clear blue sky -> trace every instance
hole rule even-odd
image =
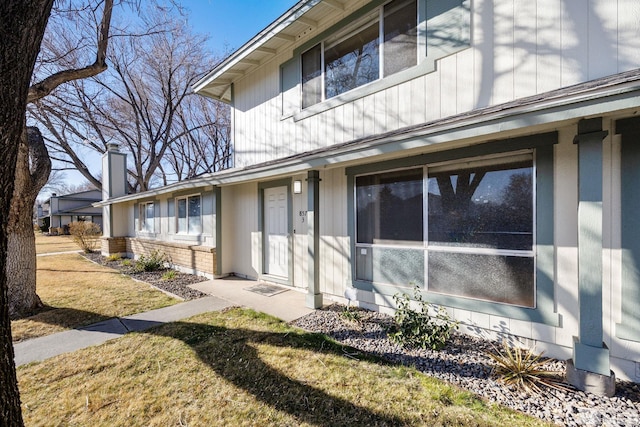
[[[179,0],[181,4],[189,11],[189,21],[195,32],[209,34],[211,38],[210,45],[214,53],[223,53],[226,44],[232,50],[237,49],[294,5],[298,0]]]

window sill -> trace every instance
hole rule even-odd
[[[631,341],[640,342],[640,331],[635,328],[629,326],[625,324],[616,323],[615,334],[616,337],[624,340]]]
[[[446,295],[425,291],[421,291],[423,298],[431,303],[448,307],[460,309],[519,320],[534,322],[556,327],[560,326],[560,314],[553,312],[553,307],[527,308],[460,297]],[[391,297],[400,292],[412,295],[413,288],[378,284],[370,282],[360,281],[353,280],[353,286],[358,289],[377,293]]]
[[[210,237],[209,235],[199,234],[180,234],[178,233],[174,235],[174,239],[176,240],[191,241],[200,241],[204,238],[206,237]]]
[[[150,239],[154,239],[157,237],[158,233],[149,232],[143,231],[138,231],[137,233],[137,237],[142,238]]]
[[[436,70],[435,61],[427,57],[421,64],[389,76],[358,87],[349,91],[319,103],[306,108],[296,113],[282,116],[281,121],[291,117],[296,122],[321,113],[339,106],[365,97],[389,88],[406,82],[432,72]]]

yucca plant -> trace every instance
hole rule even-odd
[[[122,259],[122,254],[118,253],[114,253],[114,254],[109,255],[106,257],[106,261],[110,262],[114,262],[119,261]]]
[[[571,388],[563,383],[557,376],[558,372],[552,371],[545,368],[546,361],[542,357],[544,353],[536,354],[531,351],[517,347],[513,348],[509,346],[506,342],[502,342],[502,349],[494,348],[494,352],[488,352],[488,356],[497,363],[493,373],[499,380],[508,385],[512,385],[518,388],[541,393],[542,391],[541,386],[543,386],[563,391],[571,391]]]

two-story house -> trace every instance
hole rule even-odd
[[[137,255],[155,247],[171,252],[183,267],[217,277],[231,274],[305,290],[309,307],[319,307],[324,299],[341,300],[348,294],[361,306],[383,311],[392,309],[392,295],[419,287],[426,300],[443,306],[462,323],[462,331],[490,336],[508,333],[554,357],[571,359],[567,372],[571,383],[598,392],[611,393],[614,370],[618,377],[640,381],[640,197],[640,45],[640,3],[632,1],[577,0],[302,0],[222,62],[194,87],[199,94],[230,103],[235,168],[139,194],[124,194],[123,154],[113,150],[105,155],[104,193],[105,225],[104,253],[127,252]]]
[[[72,222],[81,221],[86,221],[93,222],[102,228],[102,209],[94,207],[93,203],[100,201],[102,197],[100,190],[88,190],[80,192],[62,195],[58,195],[54,193],[38,207],[38,225],[46,225],[51,228],[62,229],[67,226]]]

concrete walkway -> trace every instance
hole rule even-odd
[[[282,292],[268,297],[250,290],[260,283],[259,282],[233,277],[223,279],[219,279],[202,282],[189,286],[204,293],[218,297],[240,306],[251,308],[257,311],[269,314],[288,322],[292,321],[314,311],[306,307],[305,296],[306,294],[300,290],[288,287],[280,286],[273,286],[282,290]]]
[[[42,257],[59,255],[70,254],[79,253],[77,254],[84,252],[81,250],[74,250],[72,251],[53,252],[47,253],[42,253],[35,255],[38,257]]]
[[[99,344],[122,336],[131,331],[143,331],[152,327],[194,316],[202,313],[221,310],[231,306],[242,306],[266,313],[290,322],[313,311],[305,307],[305,294],[288,288],[281,288],[281,292],[271,296],[266,296],[250,291],[258,282],[233,278],[206,281],[191,286],[211,296],[176,304],[172,306],[120,318],[115,318],[77,329],[62,332],[21,342],[14,345],[16,367]]]

